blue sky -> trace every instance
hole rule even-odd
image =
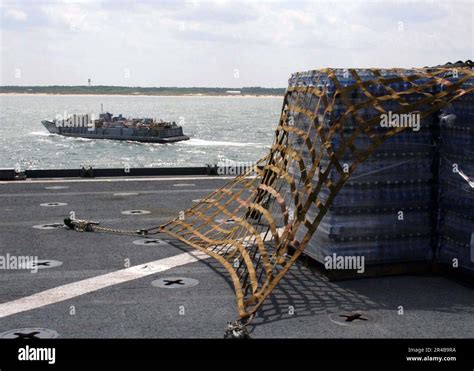
[[[156,0],[134,1],[82,1],[0,0],[1,23],[0,28],[0,85],[85,85],[89,77],[95,85],[153,86],[217,86],[234,87],[251,86],[284,87],[291,72],[326,67],[417,67],[473,58],[474,1],[291,1],[166,1]]]

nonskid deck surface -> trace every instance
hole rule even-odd
[[[91,181],[47,180],[7,182],[0,183],[0,256],[36,256],[42,261],[60,261],[62,265],[40,270],[36,273],[11,269],[0,271],[0,333],[23,328],[44,328],[56,331],[61,338],[164,338],[223,337],[226,322],[237,318],[234,292],[224,269],[212,259],[197,260],[186,253],[195,251],[165,235],[160,236],[164,243],[137,244],[138,237],[91,233],[80,233],[63,229],[41,230],[32,226],[60,222],[72,210],[78,218],[92,219],[114,228],[147,228],[165,222],[227,181],[216,177],[157,177],[152,179],[95,179]],[[471,337],[474,330],[474,289],[440,276],[407,276],[363,279],[338,282],[330,282],[299,263],[289,273],[264,306],[250,328],[252,337],[277,338],[285,337],[348,338],[460,337]],[[368,320],[345,321],[346,317],[358,312]],[[144,210],[150,213],[125,215],[122,211]],[[131,273],[125,270],[128,265],[137,268]],[[403,316],[398,313],[403,306]]]

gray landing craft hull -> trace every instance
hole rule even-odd
[[[146,132],[141,130],[122,128],[110,128],[90,129],[86,127],[58,127],[51,121],[44,120],[42,123],[45,128],[51,133],[69,137],[74,137],[92,139],[103,139],[129,141],[156,143],[171,143],[191,139],[187,136],[182,134],[182,128],[164,130],[159,136],[139,135]]]

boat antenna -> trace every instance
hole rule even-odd
[[[103,115],[103,103],[101,103],[101,112]]]

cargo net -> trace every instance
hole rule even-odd
[[[242,320],[254,314],[304,250],[338,192],[357,167],[388,138],[410,128],[402,119],[417,114],[421,125],[431,125],[439,109],[465,94],[473,92],[474,72],[470,67],[444,68],[361,70],[326,69],[294,74],[290,79],[274,141],[269,154],[257,162],[255,166],[211,194],[173,220],[162,226],[149,230],[150,233],[164,232],[209,255],[222,264],[230,275],[235,291],[239,314]],[[383,124],[382,115],[390,115],[392,122]],[[393,119],[398,115],[399,125]]]

